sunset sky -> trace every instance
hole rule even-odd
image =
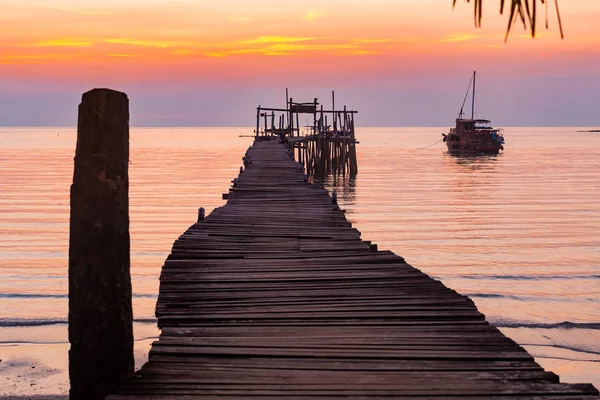
[[[132,125],[147,126],[252,126],[257,105],[284,107],[286,86],[295,100],[308,101],[317,96],[328,105],[331,90],[336,90],[336,102],[360,111],[357,122],[364,126],[451,126],[461,104],[473,69],[478,71],[478,116],[490,118],[499,126],[600,126],[600,0],[559,0],[566,38],[561,41],[553,1],[549,10],[549,30],[544,27],[544,8],[540,8],[538,36],[534,39],[519,25],[504,43],[507,17],[498,15],[499,0],[485,0],[483,28],[474,28],[473,5],[460,0],[452,11],[452,0],[287,0],[0,0],[0,126],[75,126],[77,107],[82,93],[94,87],[108,87],[126,92],[130,97]]]

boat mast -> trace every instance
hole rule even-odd
[[[458,117],[458,119],[462,119],[464,114],[463,110],[467,100],[468,100],[468,95],[471,89],[471,85],[474,84],[473,77],[472,78],[470,81],[462,103]]]
[[[474,119],[474,115],[475,97],[475,91],[476,71],[474,71],[473,74],[473,86],[472,103],[472,114],[471,119]]]

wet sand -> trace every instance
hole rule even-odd
[[[4,345],[0,347],[2,362],[0,362],[0,399],[23,398],[37,398],[31,396],[42,395],[53,395],[49,398],[60,398],[68,393],[69,388],[68,373],[68,354],[69,344],[20,344],[16,345]]]
[[[57,344],[22,344],[0,345],[0,400],[15,399],[23,400],[28,399],[42,400],[53,399],[67,399],[69,388],[68,361],[68,350],[71,344],[65,343]],[[154,339],[136,340],[135,359],[137,369],[147,360],[148,351]]]
[[[67,400],[69,396],[65,395],[33,395],[31,396],[0,396],[0,400],[64,400],[62,399]]]

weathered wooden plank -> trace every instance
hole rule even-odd
[[[591,388],[583,385],[561,384],[542,382],[531,382],[513,381],[501,382],[495,381],[441,382],[429,381],[429,385],[418,382],[406,385],[397,384],[381,385],[371,385],[367,382],[351,385],[336,384],[324,385],[313,384],[309,386],[299,385],[275,385],[243,384],[223,385],[215,384],[199,385],[192,383],[140,383],[135,387],[127,386],[120,392],[125,393],[148,393],[190,395],[198,395],[277,396],[289,394],[312,396],[344,395],[349,396],[390,396],[391,391],[397,396],[411,395],[416,396],[499,396],[503,395],[522,396],[544,396],[594,394]]]

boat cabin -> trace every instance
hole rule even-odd
[[[456,130],[467,131],[482,130],[492,130],[491,121],[483,119],[456,119]]]

